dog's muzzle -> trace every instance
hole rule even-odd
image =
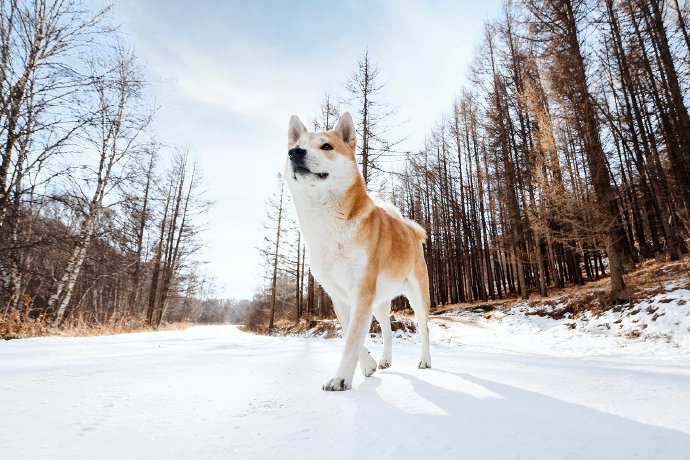
[[[292,164],[293,171],[295,175],[308,175],[312,174],[320,179],[324,179],[328,177],[328,173],[316,173],[307,168],[305,163],[305,159],[307,150],[299,147],[294,147],[288,150],[288,155],[290,160]]]

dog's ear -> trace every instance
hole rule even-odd
[[[356,143],[355,126],[351,116],[348,112],[344,112],[341,116],[335,126],[334,131],[339,134],[342,140],[347,144],[354,150]]]
[[[288,144],[292,145],[296,144],[302,134],[307,131],[307,129],[300,120],[298,116],[292,115],[290,119],[288,133]]]

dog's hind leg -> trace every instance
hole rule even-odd
[[[373,313],[381,328],[383,343],[383,351],[382,356],[378,364],[379,369],[385,369],[391,366],[392,362],[392,335],[390,319],[390,301],[386,301],[375,306]]]
[[[334,309],[337,318],[341,325],[343,336],[346,335],[349,323],[350,313],[350,308],[348,304],[340,299],[338,299],[331,295]]]
[[[369,351],[366,347],[362,346],[359,352],[358,359],[363,376],[368,377],[374,374],[378,365],[375,360],[371,355]],[[349,324],[351,311],[347,303],[334,299],[334,309],[342,328],[343,336],[347,338],[347,333]]]
[[[430,304],[427,269],[423,258],[418,259],[417,263],[413,272],[408,278],[405,284],[404,293],[414,311],[418,330],[420,335],[422,348],[419,365],[419,369],[431,368],[431,361],[429,347],[429,336],[428,321]]]
[[[377,368],[377,364],[375,359],[371,355],[369,351],[366,347],[362,346],[359,353],[359,362],[360,368],[362,372],[365,377],[369,377],[375,373]],[[368,325],[366,331],[367,334],[369,331]],[[369,325],[371,321],[370,319]]]

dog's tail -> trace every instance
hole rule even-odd
[[[403,221],[412,231],[417,239],[422,243],[426,242],[427,238],[427,234],[425,229],[415,221],[408,219],[404,219]]]

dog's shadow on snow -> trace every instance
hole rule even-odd
[[[356,440],[362,449],[371,451],[371,445],[380,446],[382,455],[396,451],[402,454],[423,452],[427,458],[589,458],[686,458],[690,449],[690,435],[677,430],[648,424],[558,399],[539,393],[466,374],[433,369],[420,371],[399,372],[389,368],[380,378],[376,374],[360,384],[350,397],[357,405],[356,420],[381,420],[374,432],[369,423],[358,424]],[[381,394],[382,377],[387,374],[406,380],[411,386],[416,401],[392,401]],[[434,373],[445,374],[445,386],[436,385],[424,379]],[[433,443],[440,436],[452,437],[451,443]],[[453,389],[452,381],[460,383]]]

